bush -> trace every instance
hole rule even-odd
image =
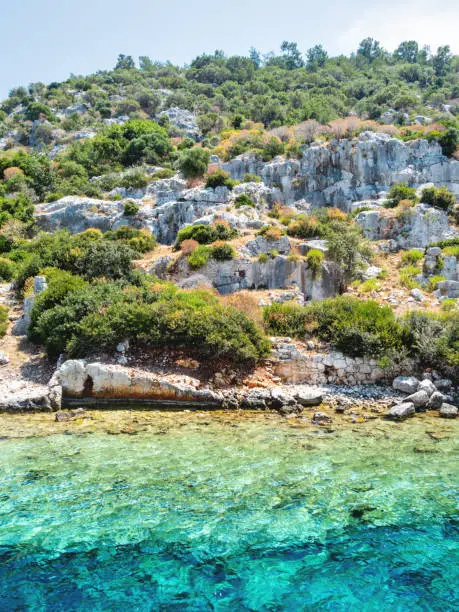
[[[188,226],[178,232],[176,240],[176,247],[180,246],[184,240],[194,240],[201,244],[209,244],[218,240],[229,240],[237,236],[237,230],[229,228],[225,224],[216,222],[214,226],[201,224]]]
[[[432,292],[436,290],[438,286],[438,282],[439,283],[445,280],[445,277],[440,275],[435,275],[431,277],[430,276],[428,283],[428,291]]]
[[[211,254],[212,258],[221,261],[230,260],[234,259],[236,253],[233,246],[223,241],[216,241],[211,247]]]
[[[232,180],[229,174],[220,169],[218,169],[212,173],[207,176],[206,184],[206,188],[212,188],[214,189],[218,187],[227,187],[230,191],[235,186],[236,182]]]
[[[242,182],[244,183],[251,182],[261,183],[261,177],[258,175],[254,174],[246,173],[243,178]]]
[[[401,259],[401,266],[413,265],[413,266],[423,259],[424,255],[422,250],[417,249],[414,249],[404,252]]]
[[[378,289],[380,285],[377,279],[375,278],[370,278],[360,284],[359,288],[361,292],[365,293],[369,293]]]
[[[166,284],[156,284],[155,288],[124,286],[114,282],[87,285],[69,293],[57,304],[40,314],[36,323],[36,335],[45,344],[48,354],[53,356],[65,351],[72,357],[87,356],[96,350],[113,351],[120,340],[128,339],[132,347],[173,347],[190,348],[210,358],[224,357],[241,362],[253,362],[269,353],[269,343],[260,329],[246,316],[232,307],[223,305],[209,293],[201,291],[180,291],[174,286]]]
[[[204,245],[199,245],[188,257],[188,262],[189,266],[193,269],[198,269],[204,266],[208,261],[211,255],[211,249]]]
[[[325,232],[322,224],[318,221],[317,217],[305,215],[299,215],[296,219],[292,220],[288,226],[287,231],[288,235],[294,237],[305,239],[315,238],[319,238],[323,237]]]
[[[323,263],[325,257],[323,252],[317,249],[312,249],[306,254],[305,260],[308,266],[312,270],[313,279],[319,276],[321,272]]]
[[[255,207],[255,205],[252,199],[246,194],[241,194],[236,198],[235,203],[235,208],[239,208],[244,206]]]
[[[388,197],[384,204],[385,207],[390,208],[394,208],[398,206],[401,201],[406,200],[417,202],[416,189],[408,187],[408,185],[404,183],[400,183],[398,184],[394,184],[390,189],[388,193]]]
[[[194,148],[192,149],[187,149],[181,153],[178,162],[178,168],[186,179],[190,179],[202,177],[206,173],[210,158],[210,153],[207,149],[199,148]]]
[[[327,257],[338,265],[343,276],[344,286],[354,278],[365,268],[371,259],[373,254],[371,248],[368,243],[363,237],[359,228],[350,226],[343,226],[341,231],[333,231],[327,235],[328,248]]]
[[[407,265],[400,270],[400,281],[401,285],[409,289],[419,288],[419,283],[413,279],[421,273],[421,268],[411,265]]]
[[[409,349],[412,356],[418,360],[422,366],[436,367],[442,371],[446,365],[456,368],[456,375],[459,364],[459,317],[457,311],[450,314],[437,315],[430,313],[413,311],[407,314],[402,320],[403,330],[406,345]]]
[[[264,318],[267,329],[271,334],[293,336],[301,338],[308,335],[315,334],[321,339],[329,342],[337,349],[350,356],[381,355],[388,351],[402,346],[402,328],[395,318],[392,309],[387,306],[380,306],[377,302],[370,300],[361,300],[348,296],[341,296],[336,298],[331,298],[302,307],[294,304],[274,304],[264,308]]]
[[[187,256],[194,252],[195,250],[199,245],[198,241],[191,239],[185,239],[187,240],[183,240],[180,246],[180,249],[183,254],[183,255]]]
[[[148,184],[148,180],[145,174],[140,170],[135,170],[123,176],[120,182],[121,186],[128,189],[130,188],[135,189],[140,189],[146,187]]]
[[[3,337],[5,335],[8,328],[9,323],[8,312],[8,308],[4,306],[0,305],[0,337]]]
[[[454,208],[456,200],[454,194],[445,187],[443,186],[438,188],[433,186],[431,187],[427,187],[422,190],[421,201],[424,203],[443,210],[450,211]]]
[[[258,257],[258,262],[264,264],[268,262],[269,261],[269,257],[267,253],[260,253]]]
[[[12,261],[8,259],[0,257],[0,280],[5,281],[11,281],[14,275],[15,267]]]
[[[138,204],[135,202],[130,200],[125,203],[124,208],[123,214],[126,216],[134,216],[139,212],[140,208]]]

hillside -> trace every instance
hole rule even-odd
[[[187,67],[159,64],[142,57],[137,68],[132,58],[120,55],[115,69],[48,85],[38,83],[12,91],[0,110],[0,279],[13,285],[3,289],[5,307],[0,310],[4,350],[22,356],[12,361],[19,377],[25,358],[18,339],[27,334],[34,360],[38,346],[48,358],[96,356],[123,365],[159,366],[161,362],[179,373],[195,364],[204,380],[218,384],[274,384],[276,367],[287,382],[301,370],[301,381],[351,384],[387,380],[398,373],[434,372],[438,379],[458,376],[457,301],[459,294],[458,214],[459,178],[459,59],[442,46],[433,55],[410,40],[390,54],[368,38],[351,57],[329,58],[320,46],[302,56],[294,43],[283,43],[281,56],[262,57],[253,49],[248,57],[226,57],[222,52],[198,57]],[[270,355],[291,364],[273,367],[265,362]],[[307,352],[318,368],[309,370]],[[269,340],[269,336],[288,337],[288,341]]]

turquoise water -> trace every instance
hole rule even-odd
[[[253,415],[239,419],[211,415],[161,415],[138,428],[137,435],[110,435],[99,429],[87,433],[62,429],[60,434],[1,439],[0,512],[0,610],[257,610],[390,610],[458,610],[458,564],[457,461],[453,424],[442,421],[398,424],[374,423],[329,431],[273,416]]]

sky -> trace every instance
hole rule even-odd
[[[416,39],[421,45],[428,44],[434,50],[440,45],[449,44],[453,52],[459,53],[459,1],[451,0],[331,0],[321,3],[316,0],[225,0],[160,0],[23,0],[19,2],[5,2],[1,10],[0,54],[2,61],[0,72],[0,99],[5,98],[11,88],[39,81],[46,82],[65,80],[70,74],[88,74],[113,67],[119,53],[133,56],[148,55],[151,59],[181,64],[188,63],[200,53],[222,49],[228,54],[247,54],[251,45],[265,53],[278,50],[282,40],[296,41],[303,52],[321,42],[330,55],[348,54],[356,49],[360,40],[369,36],[377,39],[391,52],[401,41]]]

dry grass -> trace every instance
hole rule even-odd
[[[221,296],[221,302],[227,306],[231,306],[243,313],[261,327],[263,324],[262,310],[258,302],[258,297],[253,293],[245,290],[229,295]]]

